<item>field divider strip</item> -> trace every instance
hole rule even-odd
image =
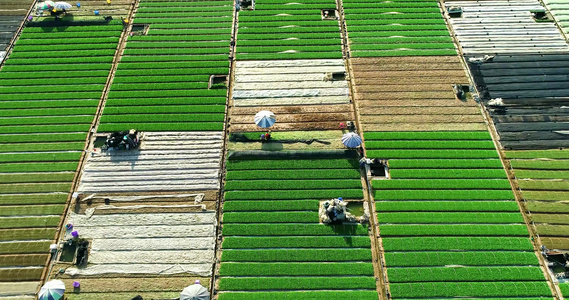
[[[236,0],[233,3],[233,10],[229,58],[229,72],[227,80],[227,88],[224,120],[223,135],[222,156],[220,160],[220,173],[219,178],[220,182],[220,186],[218,190],[217,200],[216,239],[214,254],[215,252],[215,259],[212,268],[212,280],[210,280],[210,295],[211,299],[217,299],[216,293],[217,295],[216,287],[218,286],[220,265],[222,250],[221,246],[223,241],[221,226],[221,222],[223,213],[223,206],[224,190],[226,179],[226,163],[228,151],[229,135],[230,109],[233,103],[232,98],[235,73],[236,66],[235,65],[236,41],[238,29],[238,17],[239,13],[236,9]]]
[[[518,206],[531,239],[530,240],[534,249],[534,253],[537,257],[549,287],[555,299],[560,300],[564,299],[558,285],[554,283],[554,281],[548,269],[545,259],[540,252],[540,248],[541,242],[534,226],[526,213],[528,211],[516,178],[510,163],[506,157],[504,149],[500,145],[498,133],[493,121],[485,105],[480,102],[480,98],[475,98],[488,129],[504,170],[506,173],[516,202]],[[464,68],[469,81],[474,89],[476,95],[480,95],[474,82],[474,79],[468,67],[464,53],[462,52],[461,45],[454,31],[453,27],[449,21],[450,17],[444,8],[445,6],[445,0],[439,0],[438,3],[448,29],[452,36],[459,53],[459,58]]]
[[[377,283],[377,290],[380,300],[389,299],[390,292],[388,287],[389,281],[387,275],[385,259],[383,254],[384,252],[377,215],[375,208],[375,201],[372,192],[371,182],[367,178],[365,171],[360,169],[362,185],[367,194],[363,196],[368,198],[368,208],[370,215],[370,225],[372,233],[371,242],[371,248],[373,261],[372,262]],[[362,140],[361,149],[363,149],[362,157],[366,157],[366,149],[363,129],[361,125],[359,109],[355,99],[355,80],[354,73],[351,61],[351,52],[349,44],[349,40],[347,26],[344,15],[343,0],[336,0],[336,5],[338,10],[340,26],[340,31],[343,47],[343,54],[348,76],[348,81],[350,95],[349,98],[353,108],[356,126]]]
[[[63,224],[65,220],[70,208],[77,198],[73,198],[73,193],[77,190],[79,183],[87,158],[87,154],[93,134],[95,133],[100,121],[106,100],[111,87],[118,64],[128,36],[129,30],[123,28],[113,59],[109,74],[98,105],[97,110],[86,137],[85,143],[72,183],[71,188],[66,201],[64,210],[61,216],[53,243],[57,243],[63,234],[64,228]],[[41,283],[36,291],[36,295],[53,268],[53,264],[50,265],[51,259],[51,255],[47,260],[39,282]],[[134,11],[138,6],[139,0],[134,0],[128,15],[129,20],[134,15]]]

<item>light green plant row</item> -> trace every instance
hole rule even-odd
[[[426,178],[446,178],[450,179],[455,178],[497,178],[506,179],[507,177],[505,172],[501,169],[402,169],[392,168],[390,171],[390,177],[396,179],[408,179],[415,178],[419,179]]]
[[[228,291],[233,290],[237,291],[250,290],[315,290],[338,289],[363,289],[374,290],[376,285],[374,277],[370,276],[362,277],[300,277],[286,277],[282,276],[277,278],[269,277],[227,277],[221,278],[219,282],[220,290],[224,290]]]
[[[437,298],[468,297],[478,297],[486,299],[497,297],[510,297],[518,299],[527,299],[524,297],[540,296],[551,297],[551,291],[545,281],[535,282],[480,282],[448,283],[439,282],[437,283],[398,283],[390,284],[390,289],[393,297],[401,298],[406,297],[414,298],[417,297]]]
[[[359,167],[358,161],[354,159],[336,159],[316,160],[306,159],[304,160],[289,159],[285,160],[228,160],[226,166],[228,170],[268,170],[299,169],[305,169],[309,170],[314,169],[348,169],[357,170]],[[228,172],[228,176],[232,176],[232,172]]]
[[[15,163],[4,163],[0,165],[0,172],[7,173],[37,172],[75,172],[78,162],[70,161],[65,162],[59,161],[54,161],[52,162],[37,162]],[[71,160],[76,157],[78,160],[79,156],[76,155],[67,160]]]
[[[399,141],[393,140],[371,141],[367,140],[365,144],[367,149],[495,149],[493,142],[490,140],[470,141],[456,140],[458,141],[438,140],[434,141],[426,140],[403,140]]]
[[[478,237],[474,236],[460,237],[438,237],[432,236],[430,237],[386,237],[382,238],[384,250],[388,252],[393,251],[446,251],[450,250],[489,251],[495,250],[500,251],[522,251],[533,252],[533,246],[528,237]]]
[[[518,204],[514,201],[376,201],[376,211],[381,212],[445,212],[443,211],[456,212],[519,212]]]
[[[569,150],[524,150],[522,151],[507,151],[506,154],[507,158],[512,159],[534,159],[538,158],[563,159],[569,159]]]
[[[161,114],[170,113],[174,114],[195,113],[209,113],[209,116],[217,119],[218,114],[212,114],[215,113],[219,113],[223,114],[225,111],[225,107],[221,105],[164,105],[160,106],[142,106],[138,107],[134,106],[117,106],[105,107],[105,115],[119,115],[142,114]],[[156,104],[160,104],[160,102],[156,100]],[[197,121],[200,117],[198,115]]]
[[[510,161],[512,168],[514,168],[517,174],[520,170],[518,169],[545,170],[569,170],[569,160],[538,160],[540,159],[532,160],[526,160],[514,159]]]
[[[143,112],[146,109],[142,108],[146,106],[150,107],[158,105],[165,105],[163,106],[172,105],[186,105],[199,106],[203,105],[210,106],[221,106],[225,107],[226,100],[225,97],[176,97],[168,98],[157,97],[153,98],[143,98],[121,99],[113,99],[106,103],[105,110],[109,107],[114,107],[122,109],[126,107],[139,106]]]
[[[515,199],[511,190],[380,190],[373,193],[376,200],[512,200]]]
[[[24,145],[12,143],[13,144],[0,144],[0,152],[19,152],[23,150],[34,152],[39,152],[46,151],[44,152],[55,151],[80,151],[84,149],[85,143],[84,141],[80,142],[71,142],[63,143],[59,142],[49,143],[28,143]]]
[[[509,190],[511,187],[507,179],[394,179],[390,180],[376,180],[372,181],[373,188],[378,190],[395,189],[443,189],[441,190],[450,189],[471,189],[469,190],[480,189],[488,190],[495,189],[500,189]]]
[[[233,237],[229,236],[224,238],[223,243],[223,249],[251,249],[274,248],[293,248],[297,249],[306,248],[308,249],[313,248],[369,248],[371,244],[369,236],[351,236],[347,237],[337,236],[306,236],[253,237]]]
[[[557,191],[569,191],[569,181],[564,181],[542,180],[518,180],[519,187],[523,190],[536,190]]]
[[[224,224],[235,223],[319,223],[319,217],[317,213],[312,211],[290,212],[265,212],[226,212],[223,214],[222,221]]]
[[[498,169],[502,172],[504,172],[500,159],[389,159],[389,167],[394,171],[397,169],[424,169],[422,168],[436,169],[435,172],[437,172],[441,169]]]
[[[101,124],[98,128],[98,132],[107,132],[120,131],[125,129],[123,128],[134,128],[141,131],[211,131],[218,131],[223,130],[223,123],[216,123],[212,122],[204,123],[199,122],[195,123],[191,122],[183,123],[145,123],[144,120],[140,120],[140,123],[109,123]]]
[[[347,263],[285,263],[234,263],[224,262],[220,268],[220,276],[291,276],[373,276],[374,272],[372,263],[355,263],[351,262]]]
[[[347,178],[355,179],[360,178],[360,170],[353,168],[355,169],[323,169],[316,172],[310,169],[304,170],[279,170],[273,174],[272,173],[270,179],[349,179]],[[228,172],[226,179],[227,181],[234,180],[244,180],[263,179],[267,179],[267,175],[256,170],[252,170],[250,171],[236,171]]]
[[[222,251],[222,261],[225,262],[330,262],[353,261],[364,261],[371,262],[371,253],[370,249],[348,248],[350,249],[297,249],[293,250],[285,249],[266,249],[244,250],[238,250],[230,249]]]
[[[523,223],[524,220],[519,211],[510,213],[510,212],[491,213],[481,212],[408,212],[381,212],[377,213],[378,222],[381,224],[504,224]]]
[[[525,266],[521,267],[445,267],[423,268],[415,268],[411,267],[405,268],[388,268],[387,271],[389,277],[390,283],[411,282],[468,282],[473,281],[477,282],[522,281],[542,281],[545,279],[542,270],[538,267],[530,267]]]
[[[431,225],[419,224],[415,225],[411,224],[399,225],[401,224],[385,224],[381,226],[382,236],[388,237],[391,236],[527,236],[529,235],[525,224],[515,225],[508,225],[462,224],[449,225],[443,224],[429,224]]]
[[[388,159],[402,158],[411,159],[418,158],[426,159],[437,158],[460,159],[475,159],[498,158],[497,150],[446,150],[443,149],[439,150],[368,150],[366,154],[370,157],[374,157]]]
[[[0,212],[0,216],[28,216],[41,215],[39,216],[46,215],[58,215],[62,214],[65,207],[65,205],[38,205],[30,206],[19,205],[15,206],[3,206]],[[41,252],[45,252],[45,250]],[[1,249],[1,243],[0,246]]]
[[[312,291],[308,293],[303,291],[259,292],[237,292],[233,293],[229,292],[222,292],[218,294],[219,300],[264,300],[268,299],[275,300],[319,300],[342,299],[375,300],[378,298],[378,294],[376,290],[370,290],[366,291],[358,290],[338,291],[331,290],[327,291]]]
[[[389,252],[385,253],[385,258],[387,266],[396,267],[439,266],[455,265],[472,266],[502,266],[506,265],[517,266],[539,266],[539,262],[534,252],[507,252],[483,251],[461,252],[436,251],[434,252]]]
[[[361,225],[336,225],[330,226],[319,224],[305,224],[301,226],[293,223],[291,224],[225,224],[223,227],[223,235],[226,236],[328,236],[361,235],[368,236],[368,227]]]

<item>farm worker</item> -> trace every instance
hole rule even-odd
[[[261,134],[260,137],[261,141],[265,141],[266,139],[266,135],[265,134]]]
[[[346,127],[345,123],[341,122],[339,125],[340,129],[346,129],[347,125]]]
[[[271,138],[270,132],[267,132],[265,135],[265,139],[268,140]]]

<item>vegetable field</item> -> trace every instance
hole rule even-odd
[[[294,159],[285,155],[269,155],[257,152],[242,157],[233,152],[227,162],[227,180],[222,225],[223,240],[219,287],[219,299],[289,299],[292,295],[296,299],[326,299],[347,293],[352,297],[364,300],[378,299],[372,262],[371,244],[367,227],[360,225],[337,225],[331,226],[319,224],[318,213],[319,201],[336,197],[353,200],[363,199],[362,187],[355,153],[350,153],[350,159],[339,156],[323,159],[316,150],[310,158],[298,157]],[[309,174],[319,174],[323,176],[313,176]]]
[[[228,63],[233,15],[233,1],[197,2],[185,2],[141,1],[133,21],[135,26],[145,24],[149,26],[147,34],[135,34],[129,37],[122,57],[119,63],[109,94],[98,131],[105,132],[134,128],[145,131],[221,131],[224,127],[225,109],[227,89],[225,83],[218,83],[208,86],[211,75],[227,76],[230,72]]]
[[[0,72],[0,206],[0,226],[3,232],[2,255],[1,281],[39,280],[49,252],[49,247],[64,208],[78,162],[85,144],[86,135],[92,122],[107,79],[122,28],[119,22],[96,26],[38,27],[39,23],[31,22],[23,31],[12,53]],[[18,260],[9,259],[10,255],[17,255]]]
[[[526,201],[526,206],[540,236],[542,243],[550,249],[558,249],[569,250],[569,233],[565,228],[569,214],[566,203],[569,198],[568,186],[569,160],[569,150],[541,150],[539,151],[509,151],[505,153],[509,160],[522,192],[522,196]]]
[[[351,56],[356,57],[407,56],[435,56],[456,55],[456,50],[436,1],[415,1],[401,0],[386,2],[378,2],[362,0],[343,0],[343,7],[348,34]]]
[[[307,0],[290,2],[285,0],[262,0],[256,2],[255,10],[241,9],[238,18],[238,24],[239,30],[236,45],[236,60],[268,60],[299,59],[342,59],[342,53],[339,24],[336,18],[323,19],[321,10],[326,9],[334,10],[337,6],[334,0]]]
[[[372,181],[384,251],[390,290],[394,299],[464,297],[482,298],[487,297],[503,297],[509,299],[518,299],[522,297],[552,297],[528,236],[528,232],[496,152],[491,145],[490,135],[486,132],[473,132],[373,132],[365,133],[367,153],[369,157],[388,159],[391,179]]]

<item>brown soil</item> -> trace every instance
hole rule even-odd
[[[406,100],[400,103],[403,104],[410,99],[447,99],[455,99],[454,93],[451,90],[447,92],[404,92],[394,93],[390,92],[368,93],[355,93],[355,99],[359,101],[360,100]]]
[[[360,108],[360,113],[372,107],[386,107],[386,109],[392,109],[398,107],[422,107],[426,106],[433,107],[445,107],[445,111],[449,107],[454,107],[477,106],[473,100],[465,101],[460,101],[456,99],[442,98],[437,99],[429,99],[407,100],[403,102],[399,100],[362,100],[358,101],[358,105]]]
[[[431,92],[440,91],[438,92],[452,91],[452,84],[409,84],[405,85],[399,84],[396,85],[392,84],[378,84],[376,85],[360,85],[355,87],[356,93],[363,93],[386,92],[422,92],[427,91]]]
[[[371,64],[379,64],[402,63],[417,63],[426,64],[451,63],[456,63],[460,64],[460,59],[456,56],[408,56],[404,57],[388,57],[366,58],[352,58],[351,61],[352,65]]]
[[[81,283],[79,293],[94,293],[117,292],[127,292],[131,291],[142,292],[169,291],[177,291],[181,292],[185,287],[194,283],[196,279],[200,280],[202,285],[209,287],[210,278],[185,276],[181,277],[168,276],[166,277],[121,278],[91,278],[69,279],[61,279],[71,291],[73,291],[72,284],[75,279]]]
[[[360,110],[361,115],[480,115],[480,110],[476,107],[450,107],[443,109],[439,107],[421,106],[422,107],[408,106],[389,107],[387,106],[376,106],[374,107],[368,107]],[[430,104],[430,101],[424,104]]]
[[[543,245],[544,245],[549,249],[556,249],[568,251],[569,249],[569,238],[547,237],[541,237],[540,239]]]
[[[442,122],[449,123],[483,123],[482,115],[424,115],[418,114],[416,115],[381,115],[361,116],[361,122],[365,124],[368,123],[377,123],[381,124],[392,123],[417,123],[421,124],[426,123],[438,123]]]
[[[271,130],[276,132],[279,131],[302,131],[325,130],[333,130],[339,128],[339,123],[347,120],[343,119],[342,120],[327,122],[315,122],[293,123],[277,123],[271,127]],[[256,132],[261,130],[257,125],[253,124],[235,124],[231,123],[228,129],[231,132]]]
[[[299,106],[275,106],[265,107],[267,106],[259,107],[231,107],[231,113],[232,117],[236,115],[246,115],[253,116],[261,110],[269,110],[274,113],[278,116],[278,114],[292,114],[315,113],[333,113],[351,111],[351,105],[345,104],[338,105],[321,105]]]
[[[380,124],[367,124],[363,124],[364,131],[483,131],[487,130],[487,126],[483,123],[431,123],[427,124],[411,123],[402,123]]]
[[[410,85],[421,84],[419,85],[432,84],[450,84],[461,83],[463,80],[465,84],[468,81],[465,79],[459,78],[460,80],[456,79],[459,77],[438,76],[420,77],[388,77],[383,76],[379,78],[374,78],[370,77],[366,78],[355,78],[353,82],[357,85],[376,85],[381,84]]]
[[[363,78],[393,78],[397,77],[410,78],[433,77],[445,77],[453,79],[458,82],[467,83],[468,81],[464,74],[464,70],[432,70],[426,71],[422,66],[418,66],[419,68],[412,70],[404,70],[398,71],[393,69],[383,70],[385,71],[377,70],[370,71],[360,70],[356,68],[358,67],[354,67],[354,78],[362,79]]]
[[[353,116],[349,113],[312,113],[310,114],[282,114],[277,116],[277,123],[292,123],[315,122],[323,122],[335,120],[343,121],[348,120]],[[237,116],[233,115],[231,118],[231,124],[248,124],[253,123],[253,118],[249,115],[243,115]]]

